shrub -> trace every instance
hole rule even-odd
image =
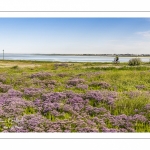
[[[77,84],[84,83],[84,79],[74,78],[75,79],[68,80],[67,84],[69,85],[76,86]]]
[[[18,69],[20,68],[16,65],[10,68],[14,69]]]
[[[130,59],[128,64],[131,66],[133,66],[140,65],[142,62],[140,58],[132,58],[134,59]]]

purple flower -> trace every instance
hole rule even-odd
[[[123,93],[129,96],[129,98],[134,98],[140,96],[142,93],[139,91],[132,91],[128,92],[125,92]]]
[[[43,80],[44,79],[48,78],[52,76],[52,74],[48,72],[37,72],[39,73],[35,73],[30,76],[32,78],[38,78]]]
[[[7,85],[0,82],[0,92],[7,92],[8,90],[12,88],[12,86],[11,85]]]
[[[76,87],[79,89],[87,90],[88,89],[88,85],[84,84],[78,84]]]
[[[144,110],[149,111],[150,111],[150,104],[147,104],[144,108]]]
[[[118,132],[118,130],[117,129],[109,128],[111,129],[104,127],[106,128],[102,128],[102,132]]]
[[[146,88],[145,87],[145,85],[137,85],[135,86],[138,90]]]
[[[5,116],[6,117],[14,117],[22,115],[26,108],[30,107],[34,107],[33,103],[30,101],[26,101],[21,98],[17,97],[13,97],[9,98],[6,97],[5,99],[1,100],[0,101],[1,102],[0,105],[2,109],[1,115]]]
[[[86,99],[93,99],[99,102],[103,100],[103,94],[99,91],[90,91],[86,93],[85,96]]]
[[[76,86],[78,84],[86,82],[84,80],[84,79],[75,78],[70,80],[66,83],[69,85]]]
[[[42,95],[42,100],[44,101],[55,102],[59,102],[61,100],[66,98],[66,94],[62,92],[56,92],[54,93],[47,93]]]
[[[15,126],[11,128],[10,127],[10,132],[47,132],[45,131],[49,130],[50,126],[50,122],[45,118],[42,116],[38,114],[33,114],[31,115],[25,115],[20,119],[15,121],[16,126]]]
[[[132,116],[132,122],[138,122],[136,121],[142,122],[146,122],[147,120],[145,116],[138,114],[136,114]]]
[[[58,73],[60,74],[56,74],[60,77],[65,77],[69,75],[65,73]]]
[[[29,96],[34,96],[42,94],[43,90],[44,89],[34,88],[25,88],[24,91],[24,95]]]
[[[22,92],[12,89],[9,89],[11,90],[7,90],[9,91],[7,92],[9,97],[20,97],[21,98],[23,94]]]
[[[4,74],[0,74],[0,82],[4,83],[6,80],[6,75]]]

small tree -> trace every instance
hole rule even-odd
[[[140,58],[132,58],[134,59],[130,59],[128,65],[133,66],[140,65],[142,62]]]

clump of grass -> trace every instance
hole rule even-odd
[[[134,59],[130,59],[128,65],[132,66],[136,66],[141,64],[142,62],[140,58],[132,58]]]
[[[16,65],[12,67],[10,68],[12,69],[16,69],[20,68]]]

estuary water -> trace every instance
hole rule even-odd
[[[4,59],[7,60],[27,60],[44,61],[49,61],[56,62],[54,61],[63,62],[112,62],[114,59],[114,57],[104,56],[73,56],[57,55],[45,55],[39,54],[41,55],[37,54],[15,54],[5,53],[4,55]],[[119,57],[119,61],[122,62],[127,62],[132,58],[134,57]],[[150,57],[141,57],[141,60],[144,62],[150,62]],[[0,54],[0,60],[3,60],[3,54]]]

